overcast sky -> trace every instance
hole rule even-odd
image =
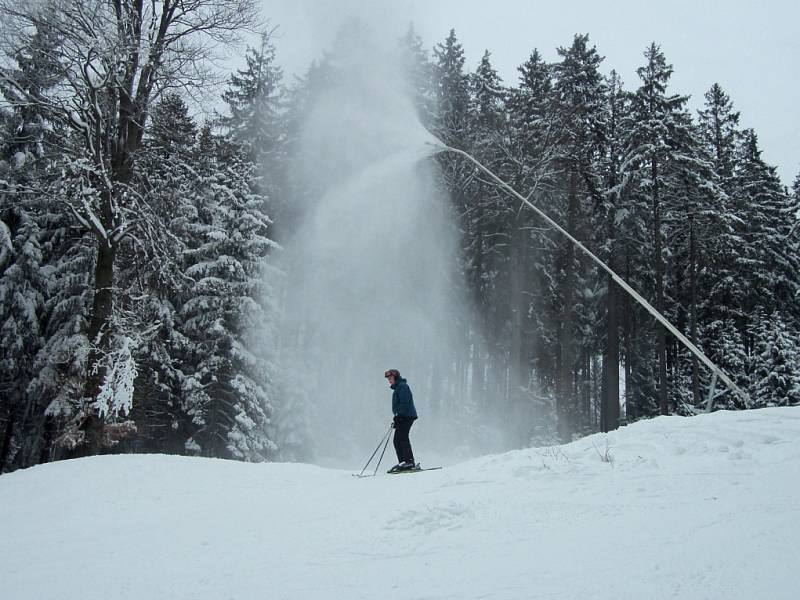
[[[567,0],[546,2],[530,0],[263,0],[265,17],[279,27],[278,60],[288,74],[301,72],[330,44],[339,22],[348,15],[360,15],[380,29],[380,34],[394,41],[412,22],[428,49],[445,38],[452,27],[465,48],[468,69],[474,70],[485,48],[491,52],[494,64],[507,84],[517,83],[516,67],[527,59],[532,49],[537,47],[546,60],[556,61],[558,46],[570,46],[574,33],[588,33],[601,56],[605,57],[602,68],[605,73],[616,68],[628,89],[635,89],[639,82],[635,69],[643,64],[643,51],[652,40],[660,44],[674,71],[670,91],[691,95],[690,108],[702,107],[703,95],[715,80],[728,92],[741,116],[742,126],[756,129],[766,161],[777,166],[784,183],[791,184],[800,169],[800,119],[798,113],[800,58],[800,0],[666,0],[657,9],[642,0]]]

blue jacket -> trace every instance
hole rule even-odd
[[[392,404],[392,411],[394,415],[399,416],[411,417],[417,419],[417,414],[413,400],[413,395],[406,379],[400,378],[390,387],[393,389]]]

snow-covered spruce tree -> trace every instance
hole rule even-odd
[[[444,42],[436,45],[434,49],[434,84],[437,112],[435,121],[434,132],[443,142],[454,147],[464,149],[468,143],[467,135],[469,102],[469,78],[464,69],[465,60],[463,47],[458,41],[454,30],[452,30]],[[471,170],[460,158],[448,153],[441,153],[437,157],[443,172],[445,187],[458,214],[464,214],[466,207],[466,188]]]
[[[508,102],[508,135],[501,155],[495,158],[502,176],[513,183],[522,193],[531,194],[531,201],[540,207],[553,196],[557,180],[556,173],[558,114],[553,107],[552,67],[543,60],[538,50],[534,49],[528,59],[518,67],[519,79],[517,87],[510,90]],[[517,229],[527,229],[526,242],[537,247],[535,252],[525,246],[526,257],[521,264],[526,271],[515,273],[525,285],[524,294],[527,298],[529,327],[523,334],[526,340],[525,359],[533,369],[535,385],[540,395],[540,413],[554,413],[554,407],[547,399],[555,396],[556,367],[554,358],[558,352],[557,337],[552,331],[556,318],[549,295],[552,283],[554,255],[557,239],[536,227],[542,225],[534,216],[505,199],[505,218],[500,223],[502,231],[508,231],[509,216],[512,223],[518,219],[525,219]],[[488,273],[498,273],[491,258],[506,255],[499,250],[506,245],[506,239],[498,239],[489,228],[486,238],[494,243],[487,244]],[[498,283],[493,286],[494,297],[503,298],[507,293],[507,283]],[[554,415],[548,427],[553,431]]]
[[[555,109],[558,114],[558,156],[555,160],[561,172],[558,191],[545,207],[577,239],[589,240],[591,228],[590,221],[594,207],[602,202],[602,178],[596,162],[601,148],[604,128],[606,84],[598,69],[602,59],[594,46],[590,46],[588,35],[576,35],[570,47],[560,47],[558,52],[562,60],[553,66]],[[576,382],[588,379],[589,374],[584,367],[589,363],[584,355],[589,349],[589,341],[582,334],[586,330],[578,325],[590,321],[590,305],[579,301],[577,291],[591,288],[585,284],[593,269],[570,241],[560,238],[554,262],[555,273],[552,296],[559,326],[557,393],[558,405],[559,432],[563,442],[571,439],[572,434],[588,427],[590,418],[587,398],[579,393]]]
[[[26,422],[30,426],[21,449],[15,457],[14,466],[23,467],[62,457],[65,449],[73,448],[80,438],[79,433],[70,425],[81,408],[81,400],[87,377],[86,365],[89,343],[86,335],[91,304],[91,276],[94,254],[90,239],[80,227],[76,227],[73,217],[62,209],[70,197],[80,194],[82,175],[76,173],[71,164],[61,160],[74,149],[74,140],[57,120],[48,120],[41,146],[46,153],[35,161],[37,176],[28,180],[24,196],[36,198],[31,207],[35,212],[41,231],[39,244],[42,256],[42,271],[46,281],[46,300],[40,316],[39,330],[42,336],[41,346],[31,365],[33,376],[26,386],[27,401]]]
[[[0,68],[0,92],[10,110],[2,131],[3,160],[24,171],[28,171],[34,162],[39,169],[43,167],[42,160],[53,153],[53,144],[59,133],[45,102],[46,96],[54,91],[63,77],[56,59],[58,49],[63,39],[56,29],[45,24],[36,24],[21,44],[12,46],[7,56],[8,65]],[[52,18],[52,9],[45,6],[44,11]],[[29,169],[22,169],[27,162]]]
[[[40,423],[38,433],[26,438],[27,451],[17,458],[17,466],[27,466],[59,458],[81,440],[79,434],[70,424],[81,407],[80,401],[86,382],[86,364],[89,344],[86,334],[91,303],[91,277],[94,255],[90,239],[74,227],[74,222],[64,213],[47,211],[43,217],[48,236],[41,244],[47,279],[47,298],[40,328],[43,335],[43,343],[33,363],[34,376],[26,388],[31,405],[40,407],[40,411],[33,413]],[[66,180],[55,180],[54,185],[62,185]]]
[[[76,193],[65,196],[64,209],[95,241],[96,256],[94,265],[93,298],[87,333],[90,345],[83,405],[78,419],[82,435],[76,454],[99,453],[104,443],[104,418],[97,400],[107,382],[105,374],[116,367],[108,362],[115,345],[115,280],[118,250],[123,240],[135,232],[139,223],[139,199],[133,184],[137,170],[135,157],[142,143],[152,102],[166,86],[202,86],[212,45],[234,43],[238,34],[256,20],[255,0],[196,0],[188,5],[181,0],[121,3],[104,0],[63,0],[21,4],[15,0],[0,1],[0,16],[21,46],[30,45],[30,38],[37,29],[58,30],[63,42],[53,49],[52,64],[58,65],[59,87],[38,97],[27,92],[19,80],[4,78],[29,103],[39,105],[71,129],[77,141],[75,154],[63,156],[63,160],[81,180]]]
[[[284,111],[285,107],[285,92],[282,86],[282,70],[275,64],[276,50],[272,40],[274,30],[261,32],[260,45],[256,48],[248,48],[245,55],[246,67],[230,76],[227,88],[222,97],[228,108],[228,114],[220,117],[219,124],[231,140],[245,148],[251,161],[257,166],[259,176],[253,183],[256,191],[265,196],[272,216],[286,212],[285,200],[286,178],[286,143]]]
[[[544,62],[538,50],[534,49],[527,61],[518,67],[519,77],[518,86],[510,91],[507,107],[509,127],[509,152],[512,157],[511,163],[515,165],[517,171],[511,173],[516,184],[524,190],[534,191],[533,199],[539,199],[552,190],[554,183],[555,160],[558,155],[556,144],[558,135],[557,116],[553,103],[552,66]]]
[[[669,154],[661,169],[664,186],[661,191],[663,212],[662,219],[664,237],[665,293],[672,301],[665,309],[667,317],[687,334],[692,343],[702,346],[699,336],[700,321],[717,318],[709,312],[709,291],[721,277],[716,268],[720,262],[718,255],[721,243],[732,231],[733,218],[726,209],[727,197],[721,184],[721,179],[715,169],[718,154],[724,157],[724,152],[704,137],[703,128],[695,125],[688,110],[675,109],[670,117],[670,129],[666,138],[669,145]],[[710,374],[704,369],[701,373],[699,360],[670,335],[667,339],[669,394],[668,403],[683,413],[692,413],[701,403],[701,384],[710,382]]]
[[[747,366],[739,354],[752,352],[753,341],[749,333],[750,314],[754,307],[752,283],[755,278],[768,279],[772,276],[762,270],[771,267],[761,265],[761,273],[753,273],[751,262],[757,253],[752,241],[762,236],[755,230],[766,221],[757,217],[751,225],[752,211],[760,212],[749,197],[756,189],[772,187],[773,195],[778,192],[775,177],[764,177],[769,169],[754,156],[759,152],[754,139],[751,144],[751,159],[745,160],[747,154],[743,152],[743,141],[749,134],[738,129],[739,113],[733,110],[733,102],[716,83],[706,95],[705,109],[699,112],[700,137],[713,163],[717,177],[716,183],[724,191],[709,221],[714,226],[706,228],[703,238],[700,290],[701,298],[699,319],[708,323],[700,340],[702,348],[708,348],[711,358],[728,372],[742,389],[750,388]],[[744,408],[736,398],[726,396],[724,402],[728,407]],[[777,247],[779,254],[790,256],[782,247]],[[733,353],[731,357],[724,356],[723,348]],[[721,340],[708,335],[723,335]],[[780,206],[772,206],[780,212]]]
[[[492,142],[492,138],[504,130],[505,112],[505,106],[507,94],[500,77],[491,62],[491,54],[486,49],[476,70],[468,76],[470,95],[470,101],[468,107],[469,118],[473,122],[469,133],[478,134],[484,132],[491,135],[478,137],[473,141],[473,145],[477,143],[488,144]]]
[[[173,92],[165,94],[153,107],[151,118],[151,125],[145,138],[146,148],[146,158],[150,160],[148,164],[148,170],[144,171],[143,176],[149,175],[152,169],[160,165],[164,168],[189,169],[192,161],[197,141],[198,128],[194,119],[189,113],[188,107],[180,94]]]
[[[704,108],[698,111],[700,136],[708,148],[713,160],[714,169],[718,176],[724,189],[729,192],[729,185],[734,172],[736,145],[739,135],[739,123],[740,113],[733,110],[733,104],[729,96],[717,82],[704,95],[705,100]]]
[[[248,47],[245,57],[247,67],[230,76],[227,90],[222,95],[222,99],[227,105],[230,114],[220,117],[220,124],[232,138],[247,149],[253,162],[262,163],[262,155],[272,156],[277,151],[280,141],[282,93],[281,87],[282,71],[275,63],[276,49],[271,40],[272,32],[261,32],[259,48]]]
[[[630,177],[634,188],[631,193],[636,202],[651,209],[646,217],[650,225],[652,246],[642,249],[653,253],[649,262],[653,274],[652,297],[655,308],[664,315],[666,303],[665,286],[666,282],[664,213],[669,209],[667,202],[676,171],[675,161],[681,142],[687,135],[684,130],[688,125],[684,108],[688,98],[677,94],[669,95],[666,90],[672,71],[658,45],[652,43],[644,53],[646,65],[636,70],[642,82],[632,97],[631,110],[627,127],[628,133],[623,171]],[[657,412],[669,414],[668,396],[666,331],[659,323],[653,328],[656,339],[656,378],[658,386]],[[652,408],[639,407],[643,414],[651,413]]]
[[[53,206],[38,192],[49,187],[53,178],[52,169],[64,131],[42,104],[28,99],[40,100],[58,84],[59,80],[52,53],[59,45],[59,37],[51,28],[37,27],[32,31],[27,43],[15,48],[6,67],[0,68],[0,93],[9,110],[5,111],[0,137],[0,245],[0,382],[0,470],[28,466],[50,456],[54,427],[45,411],[56,394],[32,394],[29,389],[33,381],[41,379],[43,350],[53,343],[47,308],[50,298],[60,292],[55,264],[68,251],[70,240],[63,244],[65,220],[47,210]],[[53,381],[49,390],[56,392],[58,383]]]
[[[20,207],[7,209],[0,224],[0,396],[0,474],[5,470],[16,453],[30,435],[33,423],[43,414],[43,410],[32,410],[26,388],[33,377],[33,361],[43,342],[40,325],[47,294],[47,284],[42,262],[42,254],[40,246],[40,228],[33,215]],[[4,204],[9,193],[2,195]]]
[[[789,252],[792,252],[796,256],[800,255],[800,172],[795,179],[792,188],[792,199],[790,211],[795,214],[789,214],[788,219],[790,227],[788,236],[789,246]],[[800,292],[795,297],[795,302],[800,303]]]
[[[689,114],[685,113],[683,126],[676,129],[676,150],[673,157],[674,179],[668,193],[670,209],[665,212],[664,219],[670,250],[667,284],[674,308],[668,312],[673,320],[687,335],[694,344],[702,346],[699,334],[700,321],[711,317],[708,292],[721,276],[713,268],[719,261],[716,256],[720,237],[731,234],[733,218],[725,210],[726,195],[720,186],[711,161],[691,122]],[[705,369],[701,372],[698,358],[670,336],[668,347],[672,357],[670,366],[673,379],[684,377],[688,385],[674,385],[671,401],[684,412],[690,412],[701,403],[701,383],[708,383],[712,375]]]
[[[769,314],[759,309],[754,316],[751,335],[755,342],[751,362],[751,376],[752,384],[750,392],[754,407],[800,405],[800,372],[797,367],[800,362],[800,331],[787,324],[779,311]]]
[[[604,132],[602,150],[598,159],[598,165],[602,178],[602,200],[597,217],[604,221],[604,227],[596,227],[594,240],[604,261],[616,272],[621,273],[623,264],[623,245],[619,240],[621,229],[627,225],[625,201],[625,188],[621,172],[625,139],[624,120],[629,104],[629,95],[624,91],[622,81],[616,71],[612,70],[606,82],[607,88],[606,101],[604,107]],[[603,343],[602,392],[600,402],[600,430],[607,431],[614,429],[620,418],[619,398],[620,332],[620,322],[625,321],[622,309],[628,294],[623,293],[609,275],[605,275],[605,333]],[[626,411],[626,418],[632,417],[632,411]]]
[[[503,280],[502,287],[507,288],[508,256],[508,233],[510,229],[506,210],[507,198],[493,185],[476,178],[463,182],[463,211],[459,213],[461,234],[461,254],[462,268],[476,306],[483,313],[495,324],[508,321],[508,310],[501,298],[496,304],[492,290],[498,283],[494,280],[498,275]],[[475,73],[468,74],[469,101],[468,106],[465,144],[470,153],[491,169],[496,169],[500,166],[497,160],[504,133],[504,116],[505,93],[500,78],[491,64],[489,53],[485,52]],[[487,231],[496,232],[498,239],[495,243],[486,236]],[[485,383],[480,381],[479,389],[484,387]],[[492,256],[496,259],[493,263],[489,260]]]
[[[30,179],[30,174],[21,175],[4,160],[0,165],[0,474],[8,469],[14,457],[24,443],[30,421],[27,417],[35,412],[40,416],[44,410],[33,411],[26,393],[27,386],[34,374],[32,363],[43,342],[40,321],[47,295],[47,286],[40,243],[41,229],[24,181]],[[26,156],[18,150],[17,155]]]
[[[458,41],[454,30],[451,30],[445,41],[436,45],[433,51],[433,80],[436,102],[436,114],[433,131],[438,138],[447,144],[462,149],[468,148],[469,140],[468,132],[469,122],[469,78],[464,69],[465,59],[463,47]],[[469,200],[468,191],[471,168],[463,159],[451,153],[440,153],[436,158],[442,173],[442,184],[444,193],[449,199],[456,215],[462,218],[469,209]],[[448,378],[439,376],[432,379],[434,386],[431,392],[431,396],[440,400],[431,407],[433,411],[447,412],[448,407],[444,406],[445,398],[452,398],[445,390]],[[434,357],[433,372],[444,373],[449,371],[452,364],[449,357]],[[459,222],[460,229],[464,231],[464,224]],[[462,238],[461,246],[468,242]],[[464,257],[460,257],[462,270]]]
[[[739,220],[741,216],[737,207],[734,174],[737,156],[737,147],[742,133],[738,130],[739,112],[733,110],[732,99],[715,83],[705,95],[705,108],[698,113],[700,139],[713,164],[717,184],[724,193],[717,208],[718,228],[714,231],[708,231],[708,247],[704,252],[707,281],[701,285],[706,302],[700,318],[710,322],[734,318],[741,321],[744,304],[743,296],[744,290],[743,282],[737,271],[736,257],[744,246]],[[704,343],[714,344],[713,340],[703,340]]]
[[[797,209],[795,203],[780,182],[775,169],[764,162],[755,132],[746,129],[738,150],[734,180],[736,214],[739,218],[738,235],[743,242],[735,258],[736,270],[743,284],[740,326],[743,332],[749,330],[749,317],[758,307],[770,314],[776,311],[787,313],[793,319],[800,317],[798,313],[797,295],[800,290],[800,258],[790,251],[789,237]]]
[[[272,32],[262,32],[260,48],[248,50],[247,67],[231,77],[223,98],[231,113],[220,120],[230,146],[225,147],[233,154],[245,151],[254,168],[250,175],[249,186],[252,193],[251,210],[269,211],[271,217],[277,215],[281,219],[291,211],[288,205],[287,144],[286,91],[282,86],[282,71],[275,64],[276,51],[271,39]],[[276,361],[280,336],[279,328],[282,317],[281,295],[284,287],[284,274],[266,259],[269,250],[278,247],[270,242],[265,245],[252,245],[251,267],[247,271],[254,285],[252,296],[258,307],[249,317],[250,322],[240,338],[244,345],[260,363],[260,379],[266,390],[268,398],[272,398],[278,393],[279,385]],[[275,450],[276,428],[273,422],[270,426],[270,442]],[[258,239],[267,232],[252,227],[251,233]],[[263,213],[265,224],[273,222]],[[277,454],[270,450],[269,457],[274,458]]]
[[[257,461],[271,458],[277,449],[270,428],[273,409],[270,394],[274,367],[263,353],[258,351],[261,333],[268,327],[261,268],[262,262],[274,244],[267,235],[270,222],[263,212],[264,198],[251,190],[255,168],[245,149],[213,135],[207,125],[201,132],[197,151],[198,161],[193,199],[195,213],[186,222],[184,235],[187,241],[185,275],[194,282],[187,289],[180,305],[181,329],[188,342],[187,358],[190,365],[183,389],[185,409],[193,421],[193,435],[186,443],[187,449],[203,455]]]
[[[464,70],[465,59],[463,47],[456,37],[455,30],[451,30],[445,41],[436,45],[434,49],[434,84],[436,91],[437,108],[436,131],[439,138],[447,144],[462,148],[465,142],[467,114],[469,102],[469,90],[468,77]]]
[[[746,390],[750,388],[750,364],[743,337],[732,317],[722,320],[715,320],[701,324],[699,336],[703,342],[702,348],[709,358],[727,373],[740,388]],[[751,406],[744,406],[739,398],[730,393],[726,393],[714,402],[714,408],[736,409],[749,408]],[[724,391],[720,384],[716,389],[717,393]],[[708,398],[703,398],[703,407]]]
[[[512,241],[522,239],[520,234],[514,235],[517,213],[505,193],[492,184],[466,173],[468,179],[461,184],[463,204],[459,225],[462,232],[460,257],[462,270],[469,295],[480,316],[471,334],[476,342],[464,341],[475,350],[491,347],[493,351],[489,356],[471,356],[473,397],[482,401],[488,396],[505,403],[496,413],[504,428],[527,441],[525,432],[530,420],[515,414],[521,406],[521,391],[529,381],[521,367],[522,322],[528,312],[522,307],[521,283],[511,281],[510,259],[521,254],[520,246]],[[506,129],[506,110],[507,92],[486,51],[475,72],[468,74],[469,97],[465,143],[469,152],[493,171],[500,172],[502,151]],[[509,381],[487,381],[487,374],[508,373]],[[511,295],[497,295],[498,289],[510,291]]]
[[[409,24],[406,34],[397,41],[400,54],[400,63],[404,73],[404,78],[421,123],[428,129],[433,129],[436,117],[436,99],[434,85],[434,67],[428,53],[424,48],[422,40],[415,31],[413,25]]]

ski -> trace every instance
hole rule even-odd
[[[424,471],[439,470],[443,468],[441,465],[436,467],[422,468],[418,468],[395,471],[388,471],[387,474],[393,474],[391,475],[406,473],[412,473]],[[378,473],[357,474],[353,472],[352,476],[359,478],[375,477]]]
[[[387,473],[392,475],[408,473],[413,473],[425,471],[438,470],[442,469],[444,467],[438,466],[436,467],[423,468],[419,467],[410,469],[406,469],[394,471],[388,471]]]

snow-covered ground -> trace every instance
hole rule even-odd
[[[510,452],[424,473],[356,479],[349,472],[296,464],[253,464],[154,455],[106,456],[44,465],[0,477],[0,597],[4,600],[167,599],[171,600],[438,599],[747,599],[794,600],[800,596],[800,409],[784,408],[683,418],[667,417],[641,422],[608,435],[595,435],[565,446]]]

